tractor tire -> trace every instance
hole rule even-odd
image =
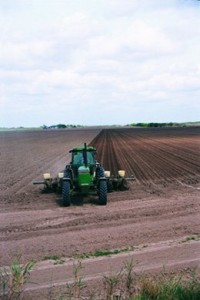
[[[104,180],[100,180],[99,185],[99,201],[100,205],[106,205],[107,203],[107,182]]]
[[[100,178],[105,176],[104,173],[104,169],[102,167],[98,167],[96,170],[96,176],[97,182],[98,182]]]
[[[70,183],[69,181],[65,181],[63,182],[62,191],[62,202],[63,206],[70,206],[71,204],[70,188]]]

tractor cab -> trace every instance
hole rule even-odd
[[[70,150],[70,153],[72,153],[72,157],[71,164],[74,165],[82,165],[84,164],[86,166],[95,165],[96,163],[95,157],[96,151],[96,149],[92,147],[78,147],[80,148],[75,148],[72,150]]]
[[[96,150],[94,147],[90,146],[86,146],[86,144],[84,144],[84,147],[78,147],[71,150],[68,152],[72,153],[72,157],[71,162],[70,164],[74,173],[74,175],[77,175],[80,170],[81,172],[81,170],[86,172],[88,170],[91,176],[94,172],[96,167],[96,159],[95,161]]]
[[[77,147],[69,151],[72,155],[70,166],[72,171],[71,176],[73,178],[74,184],[76,188],[82,191],[82,194],[86,193],[87,194],[89,189],[91,189],[94,185],[94,180],[96,168],[96,162],[95,158],[96,150],[95,148],[90,146],[86,146],[86,144],[85,143],[83,147]]]

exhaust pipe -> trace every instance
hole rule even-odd
[[[87,158],[87,147],[85,142],[84,144],[83,156],[85,167],[89,166],[88,165]]]

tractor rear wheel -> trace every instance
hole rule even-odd
[[[70,183],[69,181],[65,181],[63,182],[62,191],[62,202],[63,206],[70,206],[71,202],[70,189]]]
[[[107,182],[104,180],[100,180],[99,185],[99,201],[100,205],[106,205],[107,203]]]
[[[104,169],[102,167],[98,167],[96,170],[96,174],[97,182],[98,182],[100,178],[105,176],[104,173]]]

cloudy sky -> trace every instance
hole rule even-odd
[[[69,124],[96,125],[113,124],[125,124],[133,122],[145,122],[196,121],[200,120],[200,1],[194,0],[40,0],[0,0],[0,127],[34,126],[49,125],[60,123]]]

